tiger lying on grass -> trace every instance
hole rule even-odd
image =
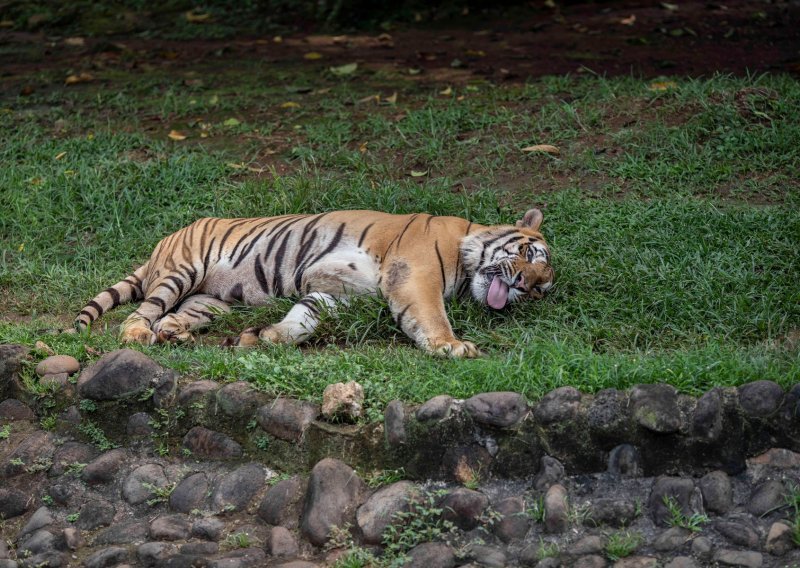
[[[550,252],[539,231],[543,216],[539,209],[530,209],[515,226],[482,226],[457,217],[439,217],[426,214],[396,215],[370,211],[339,211],[313,215],[286,215],[268,218],[233,219],[203,218],[160,241],[148,262],[128,277],[97,295],[80,313],[74,323],[82,331],[105,312],[121,304],[142,299],[141,306],[122,323],[121,341],[145,343],[192,340],[191,331],[208,324],[216,314],[230,311],[229,302],[262,305],[274,296],[303,295],[280,323],[244,330],[233,344],[246,347],[264,342],[299,343],[309,338],[318,324],[321,310],[357,294],[384,295],[398,326],[420,347],[432,353],[471,358],[480,354],[474,343],[455,338],[445,311],[444,299],[470,291],[474,299],[497,310],[523,298],[541,298],[553,284],[554,273],[550,263]]]

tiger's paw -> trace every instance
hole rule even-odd
[[[158,343],[177,343],[194,342],[194,335],[189,331],[187,323],[175,314],[169,314],[157,322],[152,328],[156,334],[156,339]]]
[[[222,345],[228,347],[253,347],[258,345],[259,341],[259,328],[247,328],[237,338],[228,338],[223,341]]]
[[[481,352],[474,343],[467,341],[462,341],[455,339],[455,340],[432,343],[429,347],[429,351],[437,355],[458,358],[475,358],[480,356]]]
[[[138,343],[142,345],[151,345],[156,343],[157,337],[155,333],[149,329],[144,327],[129,327],[122,330],[120,337],[120,340],[124,343]]]

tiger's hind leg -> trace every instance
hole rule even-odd
[[[174,312],[166,315],[153,324],[152,329],[156,336],[156,342],[187,342],[195,340],[191,331],[206,326],[217,315],[230,312],[230,306],[225,302],[213,296],[205,294],[198,294],[186,297]]]
[[[248,328],[232,343],[237,346],[256,346],[260,341],[271,343],[298,344],[305,341],[312,335],[319,323],[322,310],[326,308],[335,309],[337,303],[347,303],[345,298],[337,298],[327,293],[315,292],[307,295],[293,306],[281,322],[262,328]]]

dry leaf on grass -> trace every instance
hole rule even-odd
[[[631,26],[636,22],[636,15],[633,15],[633,14],[626,18],[622,18],[620,21],[620,24]]]
[[[87,72],[80,72],[82,73],[69,75],[65,80],[65,85],[70,85],[82,83],[89,82],[94,80],[94,76]]]
[[[338,76],[345,76],[353,74],[358,68],[358,63],[353,62],[355,63],[351,63],[339,66],[331,67],[329,69],[333,75]]]
[[[656,81],[648,84],[648,89],[652,91],[664,91],[678,87],[676,83],[672,81]]]
[[[167,136],[171,139],[177,141],[181,141],[186,139],[187,135],[182,133],[182,132],[175,130],[171,130],[168,134]]]
[[[560,150],[555,146],[547,144],[537,144],[539,145],[534,145],[523,148],[521,151],[526,153],[541,152],[552,154],[559,154]]]
[[[318,60],[323,58],[322,54],[318,52],[309,52],[304,54],[304,59],[309,60]]]
[[[82,37],[68,37],[64,39],[64,44],[71,47],[81,47],[85,45],[85,39]]]
[[[63,151],[59,153],[53,158],[56,160],[60,160],[65,157],[67,153],[66,151]]]
[[[185,13],[185,18],[187,22],[192,23],[207,23],[212,21],[212,16],[208,13],[198,12],[193,10]]]
[[[296,102],[292,101],[288,101],[281,104],[280,107],[286,109],[290,109],[299,108],[300,104]]]
[[[423,177],[427,175],[428,174],[428,170],[421,171],[415,170],[411,170],[410,172],[410,176],[413,177]]]
[[[451,87],[449,85],[447,88],[439,92],[439,94],[445,96],[449,96],[453,94],[453,91]]]

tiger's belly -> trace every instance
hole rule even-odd
[[[356,247],[341,247],[313,264],[299,267],[293,262],[276,263],[274,259],[262,260],[256,254],[250,262],[243,262],[234,268],[233,262],[223,259],[214,266],[204,280],[201,292],[212,295],[226,302],[238,302],[250,305],[260,305],[268,302],[270,298],[277,297],[303,295],[313,292],[324,292],[337,297],[368,294],[377,295],[380,269],[379,263],[363,249]]]

